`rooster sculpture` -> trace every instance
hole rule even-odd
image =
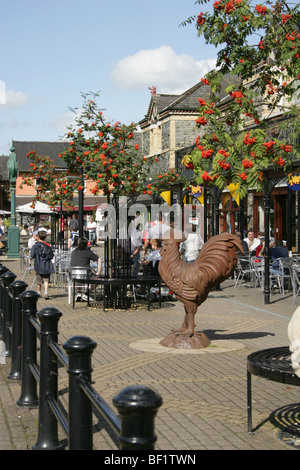
[[[244,254],[240,239],[236,236],[228,233],[224,233],[214,236],[205,243],[196,260],[192,263],[187,263],[181,259],[179,251],[179,243],[185,240],[186,237],[183,232],[176,230],[171,230],[164,235],[164,244],[160,252],[161,258],[159,265],[159,271],[161,278],[179,300],[184,304],[185,312],[184,320],[181,328],[173,331],[164,339],[159,343],[165,346],[179,348],[200,348],[207,347],[210,343],[206,335],[195,331],[195,315],[199,306],[206,300],[211,289],[219,284],[232,275],[237,262],[237,250]]]

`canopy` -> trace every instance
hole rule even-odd
[[[48,205],[39,201],[35,202],[31,202],[21,206],[16,207],[16,212],[25,213],[39,213],[43,214],[47,213],[52,213],[53,211]]]

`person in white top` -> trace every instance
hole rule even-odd
[[[196,233],[196,226],[192,224],[192,233],[189,233],[186,240],[180,244],[179,250],[183,257],[183,260],[187,262],[191,262],[195,261],[195,260],[199,254],[200,251],[204,244],[203,240],[200,234]]]
[[[251,230],[249,230],[247,235],[249,236],[243,240],[246,241],[249,251],[252,252],[256,252],[256,248],[260,245],[260,239],[254,237],[254,232]]]
[[[159,216],[158,221],[156,224],[151,226],[147,234],[146,239],[144,245],[144,253],[146,253],[149,244],[151,239],[163,239],[164,235],[171,227],[163,222],[162,212],[159,212]]]
[[[39,232],[35,231],[34,231],[31,238],[28,241],[28,248],[30,248],[31,249],[36,242],[37,240],[37,233]]]
[[[96,246],[97,236],[96,230],[97,228],[97,224],[94,220],[93,222],[93,217],[90,217],[87,223],[86,228],[89,235],[89,241],[91,241],[92,245],[95,246]]]

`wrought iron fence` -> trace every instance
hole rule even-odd
[[[38,293],[32,290],[26,290],[28,286],[24,281],[16,280],[16,275],[0,264],[0,338],[5,344],[5,355],[11,358],[11,369],[8,379],[20,380],[21,386],[20,396],[16,404],[22,407],[38,407],[38,437],[33,449],[59,450],[66,447],[70,450],[93,450],[93,412],[97,410],[118,438],[119,450],[153,450],[156,440],[154,425],[155,417],[162,402],[161,396],[148,387],[137,385],[127,387],[114,397],[113,402],[119,414],[116,414],[96,391],[92,384],[92,355],[97,343],[87,336],[73,336],[60,347],[58,343],[58,324],[62,313],[54,307],[46,307],[37,312]],[[68,410],[59,399],[58,382],[58,367],[66,367],[68,374]],[[60,423],[67,440],[59,440],[58,427]]]

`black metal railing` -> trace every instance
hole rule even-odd
[[[12,380],[20,380],[21,386],[20,396],[16,404],[22,407],[38,407],[38,437],[33,449],[38,450],[44,449],[55,450],[66,448],[70,450],[93,450],[93,412],[97,410],[118,438],[120,450],[153,450],[156,439],[154,427],[155,416],[162,403],[161,397],[149,387],[137,385],[125,388],[112,400],[119,414],[113,411],[92,386],[92,355],[97,343],[85,336],[75,336],[66,341],[61,349],[58,343],[58,324],[62,313],[54,307],[46,307],[37,312],[38,293],[32,290],[26,290],[27,284],[23,281],[16,280],[16,275],[0,264],[0,338],[5,342],[5,355],[11,358],[11,370],[8,378]],[[58,398],[58,367],[66,367],[68,374],[68,410]],[[59,423],[67,439],[59,440],[58,427]]]

